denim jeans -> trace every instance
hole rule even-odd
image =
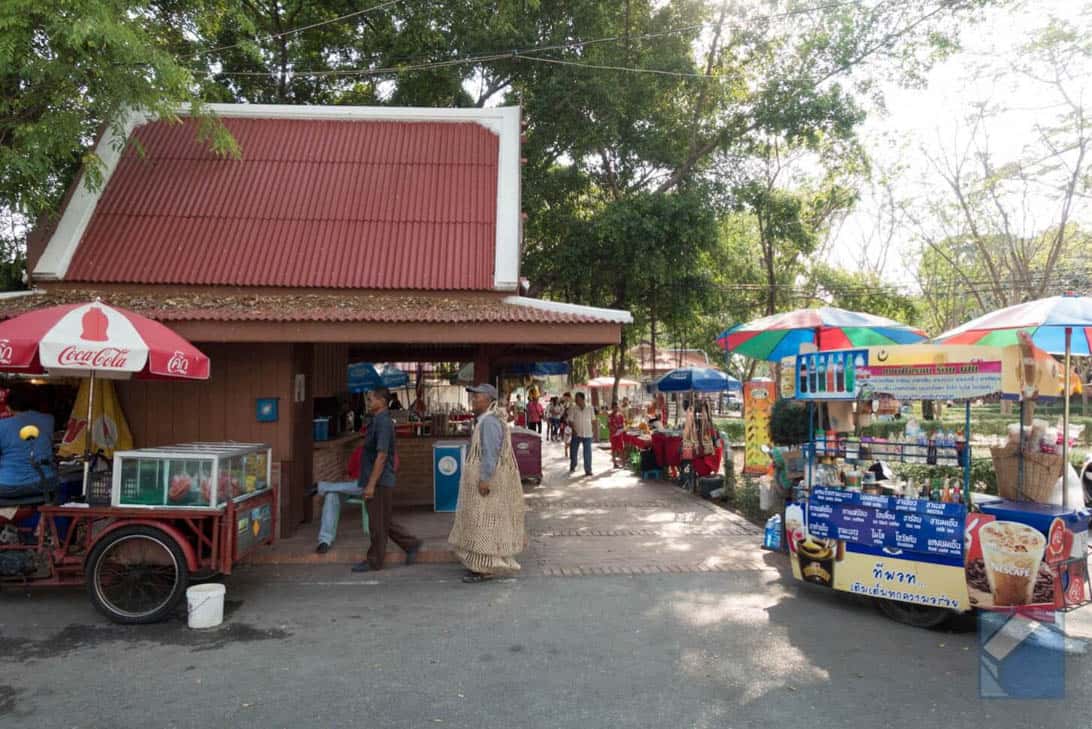
[[[584,470],[587,475],[592,475],[592,469],[591,461],[592,457],[592,438],[588,437],[583,438],[573,435],[570,447],[570,471],[575,470],[577,465],[577,451],[579,446],[583,444],[583,452]]]
[[[318,493],[324,496],[318,542],[333,545],[336,536],[342,502],[346,498],[353,496],[360,497],[364,493],[356,481],[334,482],[327,482],[319,481],[318,486]]]

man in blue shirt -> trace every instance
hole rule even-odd
[[[52,439],[54,420],[52,416],[34,410],[31,394],[25,386],[15,386],[9,391],[7,404],[13,415],[5,419],[0,419],[0,498],[12,499],[42,494],[41,477],[32,464],[32,459],[39,462],[47,478],[52,479],[55,474],[52,463]],[[20,438],[19,431],[27,425],[37,426],[40,435],[32,441],[25,441]]]
[[[368,513],[371,536],[371,543],[365,560],[351,567],[353,572],[377,571],[383,569],[388,537],[406,552],[406,565],[413,564],[423,542],[391,521],[393,492],[396,482],[395,460],[396,456],[395,429],[388,407],[391,393],[385,388],[379,388],[368,393],[367,405],[374,418],[365,435],[358,484],[362,490]]]

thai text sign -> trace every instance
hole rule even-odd
[[[908,552],[932,555],[939,558],[939,562],[961,566],[963,562],[965,507],[961,504],[863,494],[847,491],[818,487],[813,489],[807,508],[808,532],[815,537],[839,540],[885,550],[890,553]]]
[[[916,364],[880,365],[872,364],[858,370],[856,374],[860,387],[860,397],[868,399],[880,395],[887,395],[900,400],[966,400],[998,393],[1002,390],[1002,365],[1000,361],[976,361],[935,364]]]

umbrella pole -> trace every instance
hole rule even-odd
[[[95,371],[92,369],[89,376],[87,419],[85,430],[85,448],[83,468],[83,485],[84,493],[86,496],[90,478],[91,456],[91,451],[93,443],[92,432],[93,411],[95,380]]]
[[[1062,506],[1064,510],[1068,507],[1067,500],[1069,461],[1068,431],[1070,414],[1070,384],[1069,380],[1071,367],[1071,344],[1072,330],[1069,326],[1065,328],[1064,385],[1063,435],[1062,450],[1063,454],[1062,475]]]
[[[1019,498],[1022,499],[1024,492],[1024,473],[1025,469],[1024,456],[1024,429],[1026,401],[1023,395],[1021,395],[1019,415],[1020,421],[1020,430],[1018,450],[1018,469],[1017,492]],[[969,432],[968,434],[968,444],[969,442]]]

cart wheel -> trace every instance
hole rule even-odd
[[[86,580],[90,600],[98,610],[112,621],[124,624],[144,624],[162,621],[170,615],[184,594],[188,581],[188,572],[184,554],[173,538],[157,528],[136,525],[121,528],[103,537],[94,547],[87,561]]]
[[[881,611],[888,617],[898,622],[921,628],[933,628],[939,626],[951,618],[954,614],[951,610],[935,607],[919,605],[907,602],[883,599],[877,599],[877,603]]]

